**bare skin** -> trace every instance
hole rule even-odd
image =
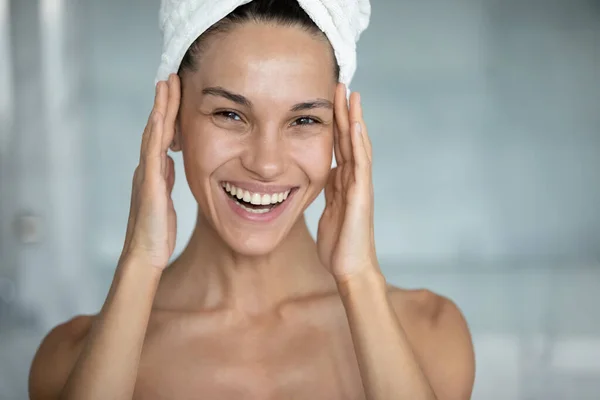
[[[349,110],[345,102],[345,88],[331,77],[332,61],[327,43],[297,28],[247,24],[213,41],[204,54],[200,70],[182,77],[182,90],[177,76],[159,84],[154,109],[143,136],[140,163],[135,175],[130,218],[123,251],[110,292],[101,311],[96,316],[80,316],[53,329],[42,342],[31,368],[30,393],[31,399],[241,399],[420,399],[461,400],[470,398],[474,375],[473,349],[465,320],[452,302],[427,291],[408,291],[387,286],[378,269],[372,241],[372,191],[370,187],[370,146],[357,96],[351,97]],[[292,187],[296,190],[280,217],[267,224],[250,223],[231,214],[221,182],[231,181],[266,190]],[[170,196],[174,180],[173,163],[165,152],[182,150],[188,184],[199,205],[197,226],[183,254],[166,269],[175,241],[176,219]],[[315,244],[301,214],[326,185],[327,206]],[[331,187],[330,158],[335,147],[340,185]],[[346,177],[354,187],[354,195],[344,202],[344,214],[330,207],[347,195]],[[208,87],[243,95],[252,105],[244,104]],[[290,112],[294,105],[320,99],[321,105]],[[319,124],[298,124],[299,118],[318,119]],[[362,131],[349,130],[351,120],[363,125]],[[343,239],[353,232],[366,232],[366,236]],[[367,208],[353,213],[355,203]]]
[[[213,310],[195,314],[172,311],[154,311],[149,324],[135,389],[134,399],[304,399],[366,399],[363,389],[344,311],[337,292],[316,294],[309,298],[294,300],[282,306],[279,312],[250,323],[236,320],[232,321],[231,312]],[[453,387],[446,367],[454,361],[446,360],[446,366],[438,366],[447,356],[442,352],[448,341],[436,347],[434,340],[450,334],[441,327],[453,327],[455,336],[465,335],[466,327],[454,305],[448,300],[425,290],[408,291],[390,287],[389,291],[397,307],[399,318],[407,328],[411,344],[430,373],[435,376],[448,387]],[[32,399],[55,399],[81,350],[94,316],[79,316],[55,328],[48,336],[38,354],[37,387],[32,388]],[[469,350],[469,342],[465,339],[461,342],[454,342],[456,353]],[[460,365],[454,365],[453,369],[460,370]],[[448,399],[458,398],[449,393]]]

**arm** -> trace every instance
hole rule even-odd
[[[156,270],[132,261],[126,261],[119,266],[108,296],[100,313],[94,318],[80,316],[56,327],[48,334],[40,346],[32,363],[29,379],[29,395],[32,400],[53,399],[124,398],[131,399],[132,391],[135,383],[140,355],[155,290],[160,275]],[[122,394],[115,393],[120,388],[126,388]]]
[[[120,265],[105,304],[92,325],[85,344],[60,396],[61,399],[132,399],[142,347],[154,296],[160,277],[160,269],[151,268],[133,259]]]
[[[368,273],[338,284],[340,293],[347,315],[359,366],[367,398],[375,400],[400,399],[470,400],[474,377],[474,356],[470,337],[467,326],[460,312],[452,302],[430,293],[424,301],[424,306],[419,308],[418,320],[411,321],[416,325],[411,327],[416,337],[410,341],[407,332],[398,318],[392,301],[386,290],[385,278],[379,273]]]
[[[377,261],[374,236],[374,207],[372,173],[372,148],[363,117],[359,94],[353,92],[347,104],[344,85],[339,84],[336,92],[335,109],[334,149],[337,165],[332,171],[325,189],[325,208],[319,223],[317,242],[320,257],[323,264],[334,276],[346,311],[365,392],[369,400],[468,400],[472,384],[471,346],[468,332],[456,317],[459,313],[449,313],[450,307],[442,307],[431,315],[429,326],[423,327],[420,321],[428,318],[412,318],[405,327],[397,317]],[[419,338],[409,341],[407,330],[418,333]]]
[[[70,323],[52,331],[40,347],[31,368],[30,379],[30,395],[33,400],[44,399],[83,400],[93,399],[128,400],[133,396],[143,344],[155,294],[162,274],[174,250],[176,229],[175,213],[170,195],[174,184],[174,171],[173,160],[166,154],[174,134],[174,126],[180,99],[179,82],[177,76],[172,76],[167,84],[158,82],[154,108],[143,135],[139,163],[134,175],[130,213],[122,255],[106,300],[99,314],[81,337],[72,334],[74,325]]]

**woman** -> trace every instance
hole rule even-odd
[[[338,83],[339,69],[329,41],[294,0],[270,1],[257,0],[240,7],[197,39],[184,58],[179,73],[157,84],[154,107],[143,134],[139,165],[134,174],[130,216],[123,250],[108,297],[98,315],[77,317],[53,329],[41,344],[31,368],[30,391],[31,399],[329,399],[424,399],[457,400],[470,398],[474,376],[473,349],[466,324],[455,304],[428,291],[409,291],[388,286],[379,268],[373,238],[373,200],[371,174],[371,147],[357,92],[351,95],[348,107],[345,85]],[[176,218],[170,194],[174,183],[174,164],[166,151],[182,151],[187,182],[199,206],[196,227],[184,252],[166,269],[175,245]],[[308,230],[302,213],[324,188],[326,203],[315,243]],[[334,151],[338,167],[330,169]]]

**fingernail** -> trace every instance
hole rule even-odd
[[[356,122],[354,123],[355,127],[355,130],[357,134],[361,134],[362,128],[361,124],[359,123],[361,122]]]

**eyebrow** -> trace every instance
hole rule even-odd
[[[211,95],[225,98],[235,103],[248,108],[253,108],[252,102],[243,95],[234,93],[222,87],[207,87],[202,90],[202,95]],[[291,112],[295,112],[318,108],[322,108],[333,109],[333,103],[328,100],[319,98],[314,100],[303,102],[293,105],[290,109]]]

